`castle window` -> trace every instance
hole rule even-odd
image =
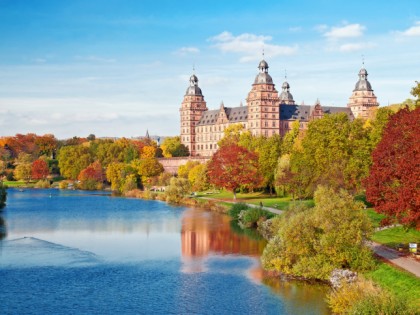
[[[276,125],[275,121],[272,122],[272,127],[275,127]]]
[[[273,113],[275,111],[275,107],[273,107],[272,109]]]
[[[205,148],[208,149],[208,145],[206,143]]]
[[[212,144],[210,144],[210,149],[212,149]]]

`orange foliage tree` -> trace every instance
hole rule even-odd
[[[263,179],[262,178],[258,171],[258,155],[236,144],[229,144],[220,148],[213,156],[208,165],[207,170],[210,183],[233,192],[235,200],[236,198],[236,192],[241,186],[246,185],[253,187],[257,187],[262,184]]]
[[[383,133],[382,139],[372,153],[373,163],[368,177],[365,182],[366,186],[366,194],[367,200],[373,204],[377,212],[385,214],[387,217],[385,222],[396,221],[406,225],[414,225],[420,230],[420,107],[412,111],[407,108],[403,109],[391,116],[387,124]]]
[[[80,172],[78,176],[78,180],[83,181],[92,180],[98,182],[102,182],[104,178],[103,173],[102,164],[98,161],[96,161],[92,163],[87,167]]]
[[[49,170],[48,165],[46,161],[41,159],[37,159],[39,160],[35,160],[32,164],[31,171],[31,175],[32,179],[45,179],[49,174]]]

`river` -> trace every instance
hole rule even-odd
[[[202,210],[183,207],[174,207],[162,202],[114,197],[105,192],[93,192],[62,190],[8,189],[7,207],[0,214],[0,314],[241,314],[329,314],[324,299],[327,288],[296,281],[281,281],[276,278],[264,277],[258,261],[266,242],[254,235],[248,235],[235,228],[228,216]]]

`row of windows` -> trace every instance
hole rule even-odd
[[[215,143],[211,144],[199,145],[197,145],[197,150],[202,150],[207,149],[205,150],[212,149],[217,149],[217,144]],[[193,148],[194,150],[194,146],[193,144]]]

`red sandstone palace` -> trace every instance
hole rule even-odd
[[[290,90],[290,85],[286,80],[282,85],[282,91],[279,96],[272,78],[268,72],[269,65],[263,59],[258,66],[259,72],[256,77],[246,100],[248,106],[225,107],[223,102],[218,110],[208,110],[201,90],[198,86],[198,77],[193,74],[190,78],[190,85],[187,90],[180,108],[181,122],[181,142],[188,147],[191,156],[212,156],[217,150],[217,143],[223,136],[225,128],[232,124],[241,124],[254,135],[262,135],[268,137],[277,134],[284,136],[291,128],[292,123],[298,119],[301,129],[306,129],[309,121],[320,118],[325,114],[330,114],[343,112],[347,114],[350,119],[359,118],[366,119],[372,110],[379,106],[377,99],[367,78],[368,73],[363,67],[359,72],[359,79],[346,107],[322,106],[318,100],[314,105],[296,105]]]

